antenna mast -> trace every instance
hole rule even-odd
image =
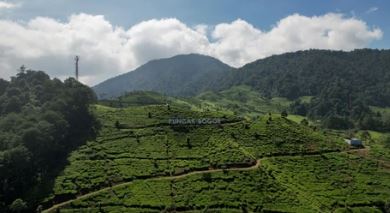
[[[75,58],[75,76],[77,81],[78,81],[79,73],[79,69],[78,64],[80,57],[76,55]]]

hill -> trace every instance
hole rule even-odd
[[[390,106],[390,50],[379,50],[363,49],[349,52],[324,50],[313,50],[301,51],[273,56],[250,63],[239,69],[230,72],[221,82],[220,86],[225,89],[235,85],[247,85],[252,87],[261,92],[265,97],[285,97],[293,100],[302,96],[319,96],[324,93],[329,95],[333,92],[337,92],[339,88],[351,93],[351,99],[361,98],[364,101],[370,102],[371,105],[380,106]],[[348,100],[348,97],[342,97]]]
[[[238,70],[234,70],[223,76],[219,82],[212,90],[225,90],[238,85],[246,85],[251,87],[265,98],[284,97],[294,102],[291,108],[291,113],[307,116],[315,120],[321,119],[324,125],[330,128],[348,129],[353,127],[386,131],[390,130],[390,117],[385,117],[371,109],[374,106],[385,108],[390,106],[390,50],[379,50],[363,49],[349,52],[322,50],[311,50],[282,54],[259,60],[246,65]],[[310,100],[302,101],[302,97],[310,97]]]
[[[229,110],[235,114],[241,116],[255,116],[262,115],[266,114],[270,112],[279,113],[284,110],[287,109],[291,102],[285,98],[277,97],[271,98],[271,99],[263,97],[262,94],[248,86],[243,85],[239,86],[234,86],[226,90],[218,91],[210,91],[202,93],[193,98],[202,102],[202,106],[216,110],[220,109]]]
[[[301,51],[273,56],[250,63],[238,69],[233,69],[211,57],[198,55],[182,55],[166,59],[152,61],[129,73],[108,80],[94,87],[95,91],[103,100],[121,95],[127,91],[142,90],[156,91],[167,95],[182,96],[198,96],[204,104],[211,103],[210,107],[216,106],[209,98],[218,100],[218,106],[235,111],[256,113],[262,111],[268,110],[272,99],[277,98],[288,99],[291,107],[283,106],[284,109],[289,109],[290,113],[308,117],[314,120],[321,120],[325,127],[341,129],[355,128],[390,131],[390,117],[376,112],[381,112],[390,106],[390,50],[380,50],[362,49],[349,52],[324,50],[313,50]],[[243,84],[251,91],[238,92],[242,95],[232,94]],[[241,106],[241,101],[245,98],[251,102]],[[256,108],[252,106],[261,104],[267,102],[264,107]],[[235,96],[227,98],[230,94]],[[281,107],[277,107],[279,112]]]
[[[63,82],[57,79],[52,79],[44,73],[24,69],[9,81],[0,80],[0,212],[8,212],[12,209],[24,210],[28,208],[29,212],[33,212],[32,207],[37,204],[49,189],[53,180],[63,168],[67,155],[79,146],[95,136],[99,126],[90,110],[90,104],[96,101],[93,91],[74,79],[68,79]]]
[[[203,211],[220,212],[254,212],[258,211],[283,212],[323,212],[357,210],[365,211],[384,210],[388,204],[390,172],[385,158],[358,154],[369,150],[351,150],[339,135],[328,133],[296,123],[277,114],[262,116],[253,120],[238,118],[222,110],[193,110],[196,106],[189,107],[194,101],[172,98],[170,103],[139,105],[138,98],[151,97],[159,101],[163,96],[148,92],[134,92],[122,98],[128,101],[129,106],[120,108],[97,105],[92,109],[103,125],[98,137],[71,153],[68,159],[69,164],[57,178],[54,185],[52,194],[42,203],[48,212],[55,212],[59,209],[65,212],[164,212],[178,211],[195,212]],[[218,124],[196,125],[171,125],[168,121],[172,118],[219,118],[222,122]],[[237,87],[223,98],[228,98],[241,91],[249,91],[244,87]],[[389,150],[384,148],[385,154]]]
[[[174,96],[191,96],[199,93],[210,87],[217,82],[221,75],[232,68],[216,59],[211,57],[195,54],[191,54],[187,55],[179,55],[171,58],[155,60],[149,62],[141,66],[135,70],[127,73],[107,80],[93,87],[94,90],[99,97],[100,98],[104,99],[121,96],[126,92],[140,90],[155,91],[164,94]]]

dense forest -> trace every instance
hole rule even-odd
[[[27,70],[22,69],[10,82],[0,79],[0,207],[0,212],[13,211],[17,212],[28,209],[30,211],[34,210],[36,202],[44,196],[46,190],[50,190],[50,180],[55,177],[69,152],[85,142],[89,138],[94,137],[99,127],[98,123],[88,106],[96,100],[93,91],[72,78],[68,79],[63,82],[57,79],[52,80],[44,72]]]
[[[136,91],[153,91],[172,96],[192,96],[200,93],[210,88],[219,81],[220,77],[227,73],[232,68],[218,60],[212,57],[195,54],[190,54],[188,55],[180,55],[165,59],[153,60],[141,66],[135,70],[107,80],[93,87],[94,90],[99,97],[104,99],[116,97],[123,95],[127,92]]]
[[[306,115],[314,120],[321,119],[326,127],[340,129],[346,129],[356,127],[366,129],[389,130],[390,119],[370,110],[370,106],[390,107],[390,50],[379,50],[363,49],[349,52],[340,51],[318,50],[301,51],[274,56],[251,63],[222,77],[221,83],[213,89],[220,90],[229,88],[235,85],[249,85],[266,97],[285,97],[291,100],[298,100],[291,105],[291,112],[295,114]],[[312,96],[310,103],[302,103],[297,99],[304,96]]]

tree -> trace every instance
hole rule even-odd
[[[310,125],[309,124],[308,120],[306,119],[302,119],[304,120],[301,120],[300,124],[306,126]]]
[[[14,200],[10,206],[11,207],[9,207],[11,211],[18,212],[18,213],[26,209],[27,209],[27,204],[22,199],[18,198],[19,199]]]
[[[16,113],[20,112],[21,108],[22,105],[20,99],[16,96],[12,96],[14,97],[9,98],[7,102],[5,102],[2,114],[7,114],[12,112],[16,112]]]
[[[96,101],[96,97],[91,89],[73,79],[68,79],[63,82],[57,79],[51,80],[49,76],[43,72],[27,70],[17,74],[16,77],[12,77],[10,82],[0,80],[0,179],[0,193],[7,196],[0,196],[0,206],[10,206],[15,212],[21,211],[29,204],[18,198],[26,197],[29,201],[32,195],[26,193],[39,184],[41,180],[52,178],[52,173],[62,166],[67,154],[75,148],[86,142],[87,139],[94,139],[99,128],[99,124],[90,109],[90,105]],[[44,192],[37,190],[37,194]]]
[[[2,79],[0,79],[0,96],[5,92],[7,87],[8,87],[9,83],[9,82]]]
[[[291,113],[304,116],[307,114],[307,108],[306,104],[303,104],[299,99],[295,101],[291,104],[290,103],[289,109],[291,112]]]
[[[354,125],[351,120],[345,117],[335,116],[332,116],[325,118],[322,123],[323,123],[324,127],[332,129],[350,129],[354,127]]]
[[[385,135],[383,139],[384,145],[386,148],[390,148],[390,135],[386,135],[386,137]]]
[[[190,150],[192,148],[192,144],[191,143],[190,138],[187,137],[187,146]]]
[[[361,139],[365,142],[366,145],[371,145],[369,144],[373,141],[371,135],[368,131],[363,131],[361,135]]]
[[[212,181],[212,177],[211,173],[203,173],[202,176],[203,180],[205,180],[207,182],[211,182]]]
[[[281,114],[282,119],[283,118],[287,118],[288,115],[286,110],[283,110]]]
[[[115,122],[115,127],[116,129],[120,129],[120,124],[118,120]]]

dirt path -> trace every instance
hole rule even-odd
[[[146,179],[144,180],[169,180],[180,179],[193,175],[200,174],[213,173],[227,171],[247,171],[254,170],[260,167],[261,161],[262,160],[256,160],[256,164],[253,165],[249,167],[232,168],[220,169],[214,169],[199,171],[195,171],[184,174],[178,175],[169,176],[161,177],[157,177]],[[57,209],[61,207],[65,206],[77,200],[85,199],[86,198],[105,192],[118,188],[130,185],[134,183],[134,181],[129,181],[131,182],[127,182],[115,185],[112,187],[108,187],[89,193],[80,196],[74,199],[70,200],[60,203],[54,205],[48,209],[42,211],[42,213],[46,213],[53,212]]]
[[[143,180],[171,180],[184,178],[192,175],[209,173],[213,173],[227,171],[247,171],[254,170],[260,167],[261,163],[261,158],[260,160],[259,158],[254,165],[247,167],[232,168],[220,169],[212,169],[200,171],[195,171],[183,174],[170,176],[156,177],[145,179]],[[53,212],[57,209],[61,207],[65,206],[77,200],[79,200],[93,196],[103,192],[109,191],[117,188],[126,186],[130,185],[134,183],[134,181],[130,181],[130,182],[121,183],[113,186],[112,187],[108,187],[92,192],[82,195],[74,199],[70,200],[60,203],[54,205],[48,209],[45,210],[41,213],[46,213]],[[340,152],[352,153],[367,152],[368,148],[366,147],[365,148],[343,151]],[[280,157],[290,157],[293,155],[285,155],[283,156],[277,156]],[[313,153],[313,155],[318,155],[318,153]],[[264,156],[263,160],[269,157],[265,157]]]

